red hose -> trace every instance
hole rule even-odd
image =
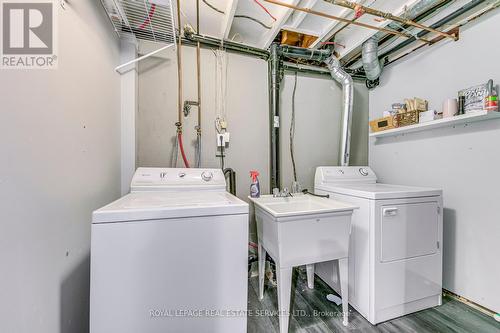
[[[155,12],[156,6],[155,4],[152,4],[149,11],[148,16],[145,20],[139,27],[141,30],[145,28],[150,22]]]
[[[178,140],[182,157],[186,168],[190,168],[189,163],[186,157],[183,145],[182,137],[182,133],[179,132],[178,135]]]

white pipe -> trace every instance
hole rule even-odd
[[[121,74],[123,74],[123,73],[119,71],[123,68],[138,62],[156,54],[173,46],[174,46],[174,44],[170,44],[170,45],[165,46],[149,53],[140,57],[123,64],[115,68],[115,71]]]

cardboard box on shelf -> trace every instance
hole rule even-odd
[[[373,120],[369,122],[372,132],[377,132],[389,129],[395,128],[397,127],[393,116],[388,116],[390,117],[385,117]]]
[[[439,119],[441,119],[443,116],[442,111],[440,114],[438,111],[434,110],[428,110],[430,111],[420,112],[419,117],[419,123],[423,123]]]

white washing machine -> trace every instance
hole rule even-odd
[[[132,179],[131,193],[93,213],[91,254],[90,333],[132,333],[143,332],[154,333],[177,332],[246,332],[248,248],[248,204],[226,192],[225,177],[220,169],[189,169],[139,168]]]
[[[329,194],[331,198],[354,204],[361,208],[353,212],[349,260],[349,303],[371,323],[375,324],[430,307],[441,305],[442,279],[442,191],[437,189],[421,188],[377,183],[377,177],[369,167],[318,167],[315,176],[315,193],[320,194]],[[337,276],[334,265],[330,263],[316,264],[316,273],[335,290],[339,290]]]

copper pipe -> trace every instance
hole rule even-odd
[[[199,41],[197,43],[197,81],[198,103],[198,121],[197,132],[201,134],[201,45]],[[200,35],[200,24],[199,1],[201,0],[197,0],[196,6],[197,20],[197,34]]]
[[[350,24],[355,25],[366,28],[381,31],[390,34],[396,35],[407,38],[413,38],[414,36],[410,34],[397,31],[390,29],[378,27],[363,23],[355,21],[350,20],[342,17],[335,16],[305,8],[300,7],[274,0],[263,0],[266,2],[277,5],[293,9],[299,11],[315,15]],[[429,41],[425,39],[419,39],[422,41],[429,43]]]
[[[353,10],[361,9],[365,13],[378,17],[398,22],[404,24],[413,26],[431,32],[435,33],[444,37],[450,38],[456,41],[458,39],[454,36],[449,34],[435,29],[421,24],[412,20],[403,18],[393,15],[390,13],[380,11],[348,1],[344,0],[323,0],[326,2],[339,6]]]
[[[201,56],[200,52],[201,48],[200,42],[197,42],[197,79],[198,99],[198,126],[197,131],[201,133],[201,60]]]
[[[178,126],[178,131],[182,132],[182,119],[183,97],[183,91],[182,86],[183,82],[182,77],[182,40],[181,36],[182,32],[180,8],[180,0],[177,0],[177,20],[178,22],[179,34],[177,52],[178,77],[178,122],[181,126]]]

